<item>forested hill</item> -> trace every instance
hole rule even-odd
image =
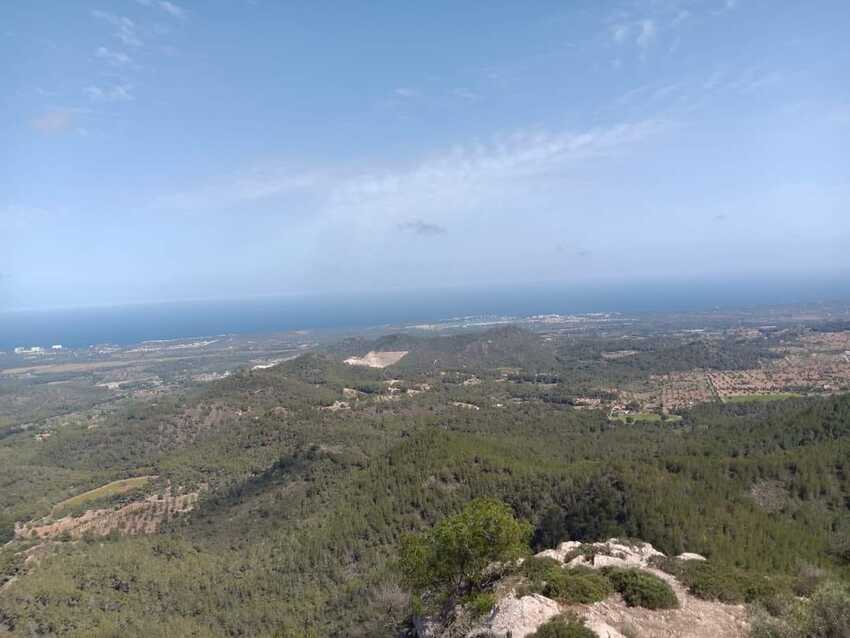
[[[546,344],[544,336],[510,325],[488,329],[482,332],[468,332],[446,336],[419,336],[407,334],[388,335],[375,340],[349,339],[341,342],[330,349],[331,353],[345,356],[365,354],[370,351],[407,351],[407,355],[398,363],[398,368],[407,372],[430,371],[437,369],[489,369],[501,367],[516,367],[532,370],[549,371],[558,366],[558,359],[552,347]]]
[[[396,564],[400,541],[406,533],[426,530],[479,496],[501,500],[532,527],[531,548],[553,547],[567,539],[641,538],[670,556],[686,550],[706,555],[713,567],[711,595],[722,595],[731,582],[760,583],[728,594],[737,600],[759,602],[769,594],[798,591],[804,577],[850,580],[850,396],[804,397],[741,403],[709,402],[678,413],[678,419],[622,421],[601,409],[579,409],[554,395],[572,391],[553,350],[545,354],[554,366],[540,379],[545,342],[541,336],[508,329],[481,334],[419,340],[400,336],[360,345],[356,354],[389,349],[420,353],[427,366],[404,361],[382,369],[346,365],[351,343],[332,353],[309,354],[268,369],[246,370],[198,390],[131,404],[97,427],[66,425],[42,441],[22,432],[0,440],[2,527],[6,544],[0,554],[0,624],[14,635],[129,636],[394,636],[406,626],[413,608]],[[66,531],[40,540],[15,536],[15,521],[47,529],[61,519]],[[93,511],[118,512],[101,527],[77,534],[77,524]],[[131,489],[120,480],[138,477]],[[155,503],[178,503],[169,510]]]

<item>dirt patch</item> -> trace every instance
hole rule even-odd
[[[638,351],[632,350],[620,350],[618,351],[610,351],[601,353],[602,358],[608,360],[614,360],[621,359],[633,356],[638,354]]]
[[[379,352],[371,351],[362,357],[352,357],[345,359],[345,363],[350,365],[371,367],[378,368],[383,368],[396,363],[402,359],[409,351],[397,351]]]
[[[351,407],[349,403],[345,401],[335,401],[332,405],[328,406],[323,406],[318,409],[324,411],[329,411],[334,412],[342,410],[347,410]]]
[[[72,497],[61,502],[54,506],[53,510],[54,514],[73,507],[77,507],[91,501],[101,498],[123,494],[145,486],[152,480],[156,479],[156,476],[142,476],[115,481]]]
[[[133,502],[116,509],[106,509],[88,510],[79,517],[67,516],[51,522],[34,522],[17,525],[15,531],[17,539],[53,539],[66,536],[72,539],[79,539],[84,535],[105,536],[113,532],[129,535],[149,534],[157,532],[162,522],[173,516],[190,511],[196,504],[200,495],[196,492],[178,495],[165,494],[149,496],[143,500]]]

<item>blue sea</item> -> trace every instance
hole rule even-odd
[[[8,350],[18,346],[47,346],[60,343],[67,348],[109,343],[120,345],[149,340],[183,338],[212,335],[271,332],[298,329],[352,328],[430,322],[462,316],[479,315],[527,316],[531,314],[609,312],[634,313],[699,311],[803,303],[842,302],[850,300],[850,282],[849,278],[835,281],[714,282],[666,284],[654,283],[586,286],[532,285],[507,288],[443,289],[409,292],[287,296],[215,301],[172,302],[75,309],[0,312],[0,350]]]

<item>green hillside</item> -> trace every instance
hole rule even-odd
[[[47,516],[54,504],[112,481],[135,476],[159,476],[150,489],[201,490],[200,505],[190,513],[167,520],[156,535],[125,537],[119,533],[54,544],[39,560],[23,567],[20,552],[34,543],[17,540],[0,551],[0,570],[19,577],[0,594],[0,621],[16,635],[130,636],[392,636],[408,616],[386,601],[401,592],[395,562],[403,533],[425,529],[477,497],[496,497],[533,526],[534,547],[550,547],[565,539],[596,540],[613,536],[642,538],[668,554],[699,552],[721,568],[793,581],[804,567],[816,567],[843,579],[850,579],[850,396],[732,404],[710,403],[683,413],[681,421],[630,424],[609,420],[603,411],[577,409],[552,399],[553,379],[535,383],[536,374],[558,375],[564,366],[540,346],[538,336],[511,329],[444,339],[384,339],[366,349],[411,349],[415,363],[376,370],[344,365],[339,352],[306,355],[271,369],[246,372],[172,399],[136,403],[96,430],[66,426],[41,443],[20,433],[0,440],[3,536],[12,538],[14,522]],[[526,388],[521,401],[497,400],[513,384]],[[440,352],[452,365],[432,370],[420,364]],[[342,400],[348,407],[328,410]]]

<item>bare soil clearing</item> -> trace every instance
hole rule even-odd
[[[350,365],[371,367],[378,368],[383,368],[396,363],[401,360],[404,356],[408,354],[408,351],[395,351],[379,352],[371,351],[361,357],[348,357],[344,362]]]
[[[33,522],[16,526],[16,536],[20,539],[53,539],[66,536],[76,540],[87,534],[98,536],[105,536],[113,532],[129,535],[149,534],[157,532],[163,521],[173,516],[190,511],[198,501],[198,492],[179,495],[152,495],[140,501],[135,501],[116,509],[103,509],[89,510],[78,517],[67,516],[52,522]]]
[[[115,481],[72,497],[55,505],[53,509],[54,513],[70,508],[78,506],[90,501],[102,498],[126,493],[135,489],[143,487],[156,478],[156,476],[142,476],[125,479]]]

